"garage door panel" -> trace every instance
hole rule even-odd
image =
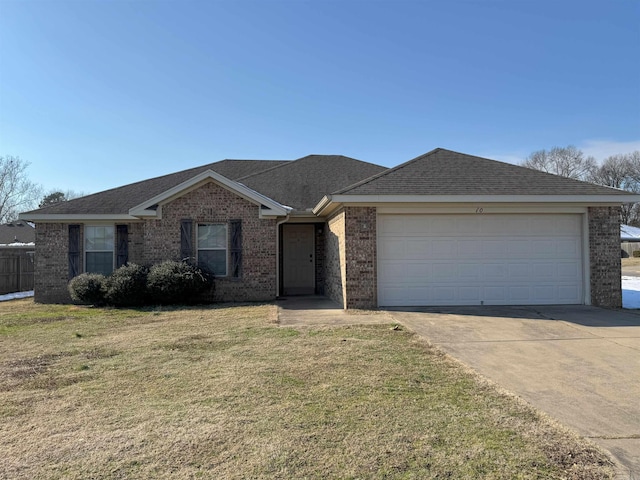
[[[582,216],[576,215],[378,215],[378,292],[380,305],[447,305],[554,304],[559,303],[578,304],[583,302],[582,255]]]
[[[507,280],[507,270],[505,265],[498,263],[487,263],[482,265],[482,275],[484,279],[489,281],[499,279]]]
[[[528,258],[531,254],[531,241],[527,239],[518,239],[507,242],[506,249],[506,253],[512,258]]]
[[[528,286],[510,286],[509,289],[509,298],[515,303],[526,302],[531,296],[531,288]]]
[[[560,280],[569,281],[574,279],[579,273],[581,269],[578,262],[570,262],[568,263],[558,263],[556,266],[558,274],[558,279]]]
[[[487,258],[500,258],[502,254],[506,251],[507,246],[505,241],[497,239],[493,239],[491,240],[481,240],[482,244],[482,254]]]
[[[527,263],[509,263],[508,266],[509,278],[513,280],[520,280],[529,278],[531,274],[531,266]]]
[[[382,243],[379,242],[378,249],[378,254],[380,258],[391,260],[397,259],[402,260],[406,259],[407,255],[406,240],[401,238],[395,237],[386,237],[384,242]]]
[[[574,285],[562,285],[558,287],[557,295],[561,302],[571,303],[575,303],[579,301],[580,292],[578,288]]]
[[[457,246],[457,256],[461,258],[471,258],[478,257],[482,252],[482,243],[475,240],[453,239]]]
[[[576,259],[580,257],[580,243],[575,239],[562,239],[557,241],[557,253],[563,257],[576,258]]]
[[[551,263],[537,263],[533,265],[533,279],[537,281],[546,281],[555,279],[557,276],[556,268],[555,264]]]
[[[478,263],[459,263],[458,266],[458,279],[463,282],[469,280],[473,280],[475,281],[481,279],[482,275],[482,265]]]

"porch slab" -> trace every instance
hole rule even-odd
[[[278,323],[282,326],[308,326],[331,325],[379,324],[394,323],[393,318],[385,311],[358,311],[344,310],[341,305],[326,297],[318,295],[305,295],[284,297],[277,299],[278,313]]]

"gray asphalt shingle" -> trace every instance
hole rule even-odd
[[[333,192],[337,194],[362,195],[618,195],[628,195],[628,192],[553,175],[519,166],[439,148],[356,184]]]
[[[212,170],[230,179],[238,182],[280,203],[298,210],[311,209],[326,193],[339,189],[385,170],[387,168],[339,155],[310,155],[294,161],[280,160],[225,160],[130,184],[54,205],[27,213],[50,214],[127,214],[131,208],[184,182],[207,170]]]

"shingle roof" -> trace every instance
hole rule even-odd
[[[303,210],[312,208],[328,193],[347,186],[385,171],[388,168],[339,155],[310,155],[289,163],[277,166],[271,169],[255,173],[236,180],[241,183],[284,205],[292,207],[296,210]]]
[[[386,170],[380,174],[333,193],[335,194],[358,195],[618,195],[630,195],[627,192],[554,175],[506,163],[438,148],[396,167]]]
[[[294,161],[280,160],[225,160],[130,184],[57,204],[28,213],[51,214],[127,214],[130,209],[208,170],[212,170],[230,179],[238,182],[284,205],[292,207],[297,210],[305,210],[313,207],[326,193],[342,188],[386,170],[387,168],[339,155],[310,155]]]
[[[223,160],[221,161],[134,183],[64,202],[59,203],[34,211],[44,214],[127,214],[131,208],[184,182],[207,170],[213,170],[232,180],[248,175],[249,173],[268,169],[290,162],[285,160]]]
[[[3,245],[14,243],[31,243],[35,242],[35,229],[32,224],[20,220],[18,221],[0,225],[0,244]]]

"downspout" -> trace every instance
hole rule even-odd
[[[276,298],[280,297],[280,236],[279,231],[280,233],[280,225],[288,221],[290,217],[288,213],[284,219],[276,223]]]

